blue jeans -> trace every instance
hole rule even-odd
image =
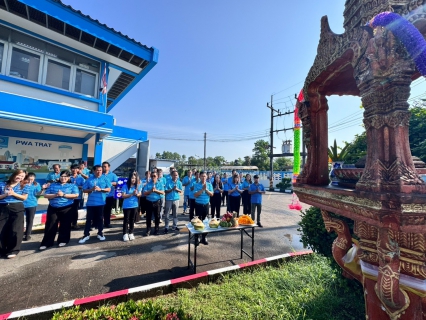
[[[186,211],[189,206],[189,195],[184,195],[184,201],[183,205],[184,211],[185,213]]]
[[[90,234],[91,222],[93,220],[94,225],[97,226],[98,231],[98,235],[104,236],[103,235],[103,218],[104,218],[103,214],[104,206],[102,205],[100,206],[87,206],[86,209],[86,220],[84,232],[84,236],[89,236]]]

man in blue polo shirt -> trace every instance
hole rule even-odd
[[[191,170],[187,170],[187,174],[184,178],[182,182],[182,184],[185,188],[184,193],[184,200],[183,207],[184,209],[183,214],[185,214],[187,209],[189,206],[189,199],[190,189],[190,185],[193,179]]]
[[[109,193],[106,197],[106,198],[103,215],[104,223],[104,227],[107,228],[111,228],[110,221],[111,213],[112,209],[114,206],[116,201],[114,197],[115,189],[115,187],[118,181],[118,179],[117,175],[110,171],[110,164],[107,162],[103,162],[102,165],[103,175],[104,175],[108,178],[111,183],[111,188]]]
[[[254,221],[255,219],[255,211],[257,207],[257,224],[259,227],[263,227],[260,221],[261,210],[262,204],[262,195],[265,194],[265,190],[263,185],[259,183],[259,177],[258,175],[254,175],[254,183],[250,185],[249,190],[249,194],[251,194],[251,217]]]
[[[172,211],[173,221],[173,225],[172,230],[178,231],[177,222],[178,224],[177,212],[179,205],[180,194],[182,193],[182,185],[181,181],[179,181],[178,177],[178,173],[176,170],[171,172],[171,180],[168,181],[165,190],[165,198],[166,202],[165,207],[165,226],[164,233],[168,234],[169,220],[169,212]]]
[[[72,217],[72,229],[76,230],[79,229],[77,222],[78,220],[78,209],[80,205],[80,203],[83,198],[83,186],[85,182],[85,179],[78,173],[80,172],[79,165],[75,164],[71,166],[71,172],[70,181],[71,183],[76,185],[78,189],[79,193],[79,194],[78,198],[74,199],[73,204],[71,215]]]
[[[97,225],[98,231],[97,238],[102,241],[106,240],[103,234],[103,211],[106,199],[106,195],[110,192],[111,188],[111,184],[110,180],[106,176],[102,174],[102,168],[100,165],[96,165],[93,167],[94,175],[88,178],[83,186],[83,192],[89,194],[88,199],[86,205],[86,222],[84,232],[84,236],[78,242],[82,244],[90,239],[90,233],[91,221],[93,220],[95,225]]]
[[[161,200],[161,195],[165,196],[164,195],[164,186],[162,182],[158,181],[158,172],[151,172],[151,181],[149,181],[145,187],[145,192],[144,193],[146,197],[147,203],[146,228],[147,227],[146,235],[149,236],[151,232],[151,224],[152,216],[154,216],[155,222],[155,228],[154,235],[158,235],[159,229],[160,218]]]
[[[213,195],[213,187],[211,183],[207,181],[207,176],[205,172],[201,170],[200,175],[200,183],[195,184],[194,188],[195,206],[196,215],[202,220],[206,219],[209,213],[209,207],[210,199]],[[205,234],[202,234],[202,238],[201,243],[208,245],[208,242]]]
[[[60,164],[55,164],[51,167],[53,168],[53,172],[49,172],[46,178],[46,182],[49,183],[53,182],[57,182],[59,181],[60,173],[60,168],[61,168]]]

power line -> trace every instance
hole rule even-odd
[[[271,95],[274,96],[282,92],[294,87],[299,84],[305,81],[303,80],[289,87],[279,91]]]

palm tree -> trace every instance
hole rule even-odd
[[[340,161],[345,161],[345,160],[348,155],[348,150],[347,150],[350,145],[349,143],[346,143],[344,147],[342,148],[338,147],[335,138],[334,143],[334,145],[329,147],[328,150],[328,155],[331,160],[331,161],[335,162]]]

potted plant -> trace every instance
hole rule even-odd
[[[334,173],[334,169],[341,169],[343,166],[345,159],[348,155],[348,147],[351,145],[347,142],[343,148],[338,147],[335,139],[333,145],[328,148],[328,154],[329,158],[331,161],[331,168],[329,178],[330,176],[331,184],[337,186],[338,182],[337,178]]]
[[[287,192],[291,193],[293,192],[291,178],[283,178],[281,182],[276,185],[276,187],[280,189],[280,192]]]

